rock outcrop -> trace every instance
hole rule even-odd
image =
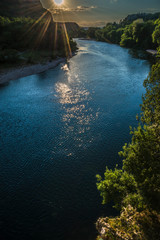
[[[160,215],[154,211],[149,210],[147,209],[140,212],[130,206],[126,207],[128,208],[124,208],[119,217],[111,218],[108,217],[104,218],[99,218],[96,224],[97,229],[99,233],[97,240],[114,240],[112,239],[119,240],[155,240],[160,239]]]

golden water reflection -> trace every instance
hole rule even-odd
[[[74,68],[70,70],[67,64],[62,67],[62,69],[65,73],[65,78],[63,82],[58,82],[55,87],[56,89],[56,97],[57,97],[62,109],[62,120],[64,123],[65,137],[65,142],[67,138],[69,142],[72,138],[73,143],[81,147],[85,147],[89,144],[93,141],[93,134],[89,134],[93,125],[94,121],[98,118],[98,112],[93,111],[92,106],[90,106],[90,102],[92,98],[92,94],[90,92],[83,83],[83,79],[80,80],[79,74],[75,70]],[[71,151],[69,154],[72,155]],[[64,139],[62,139],[62,143],[63,141]],[[85,142],[85,146],[84,145]]]

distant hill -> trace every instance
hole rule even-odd
[[[140,13],[128,15],[128,16],[120,21],[121,24],[124,25],[130,24],[134,21],[138,19],[143,19],[145,21],[151,20],[155,20],[160,17],[160,12],[155,13],[151,14],[153,13]]]

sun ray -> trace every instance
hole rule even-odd
[[[63,38],[65,50],[66,57],[67,56],[69,55],[68,51],[66,38],[65,33],[63,27],[63,23],[61,23],[61,27]]]
[[[42,7],[40,2],[32,1],[32,5],[30,7],[30,1],[17,1],[19,5],[19,7],[17,9],[18,13],[19,11],[20,16],[29,17],[27,16],[33,17],[33,16],[38,18],[40,14],[44,12],[44,9]],[[14,3],[13,6],[10,8],[14,8]]]
[[[66,39],[68,47],[69,55],[69,57],[72,57],[72,53],[71,49],[70,42],[67,30],[65,23],[63,23],[63,27]]]
[[[56,21],[55,26],[55,32],[54,45],[54,51],[57,47],[57,35],[58,25]]]
[[[70,58],[71,56],[72,58],[72,53],[71,49],[70,42],[66,26],[64,21],[62,21],[61,24],[62,31],[64,44],[65,46],[66,56]],[[63,18],[63,12],[62,10],[61,14],[62,20]]]
[[[34,23],[28,30],[26,33],[27,35],[40,21],[44,18],[42,17],[46,17],[45,16],[48,12],[49,11],[45,11]]]
[[[44,25],[41,30],[37,38],[37,42],[36,40],[35,44],[37,48],[40,44],[46,32],[51,21],[51,17],[48,17],[48,18],[44,24]]]

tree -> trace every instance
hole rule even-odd
[[[154,27],[154,22],[152,21],[143,22],[139,22],[135,21],[134,23],[133,21],[133,31],[132,29],[133,38],[135,41],[137,46],[144,49],[152,48],[156,48],[155,47],[152,41],[152,34],[154,30],[155,26]]]
[[[90,27],[87,32],[87,36],[92,39],[95,39],[95,34],[98,29],[99,28],[94,27]]]
[[[160,45],[160,18],[156,20],[155,23],[155,27],[156,25],[155,30],[152,35],[153,41],[156,45],[158,48]]]
[[[133,31],[132,24],[127,26],[126,26],[124,30],[124,32],[121,37],[120,45],[123,47],[128,47],[128,48],[136,46],[135,45],[135,40],[134,42],[132,31]]]
[[[140,122],[138,127],[134,129],[131,129],[132,139],[131,143],[124,145],[123,150],[119,153],[122,158],[123,156],[123,166],[122,171],[116,168],[114,171],[106,169],[104,176],[104,180],[99,176],[97,176],[98,180],[97,187],[100,192],[103,199],[103,203],[106,203],[110,201],[114,201],[117,207],[121,206],[125,206],[130,203],[133,207],[137,207],[138,209],[143,208],[146,206],[150,207],[159,211],[160,209],[160,137],[160,62],[157,62],[152,68],[148,78],[144,81],[144,85],[146,89],[146,93],[143,97],[142,112]]]
[[[69,54],[68,49],[65,49],[66,40],[64,36],[64,24],[60,23],[56,25],[52,20],[50,13],[48,12],[46,15],[46,19],[37,20],[35,19],[22,17],[10,18],[4,17],[0,17],[0,32],[1,30],[0,39],[0,57],[2,62],[5,62],[10,59],[13,59],[13,55],[17,58],[17,54],[12,54],[18,51],[21,56],[22,52],[32,51],[30,52],[36,51],[40,51],[44,52],[49,55],[45,57],[53,58],[57,55],[57,51],[59,56],[68,56]],[[70,40],[70,46],[72,51],[76,51],[76,46],[72,39],[68,39]],[[66,26],[71,28],[72,24],[67,23]],[[23,60],[26,57],[22,57]],[[31,58],[29,55],[29,59]],[[2,59],[6,59],[5,61]],[[55,37],[56,34],[56,39]],[[37,58],[38,60],[38,55]]]
[[[152,21],[143,22],[139,20],[136,20],[131,24],[125,27],[123,35],[122,35],[120,44],[122,47],[137,48],[146,49],[151,48],[155,48],[155,46],[152,41],[152,34],[154,30],[155,26],[154,27],[154,22]]]

